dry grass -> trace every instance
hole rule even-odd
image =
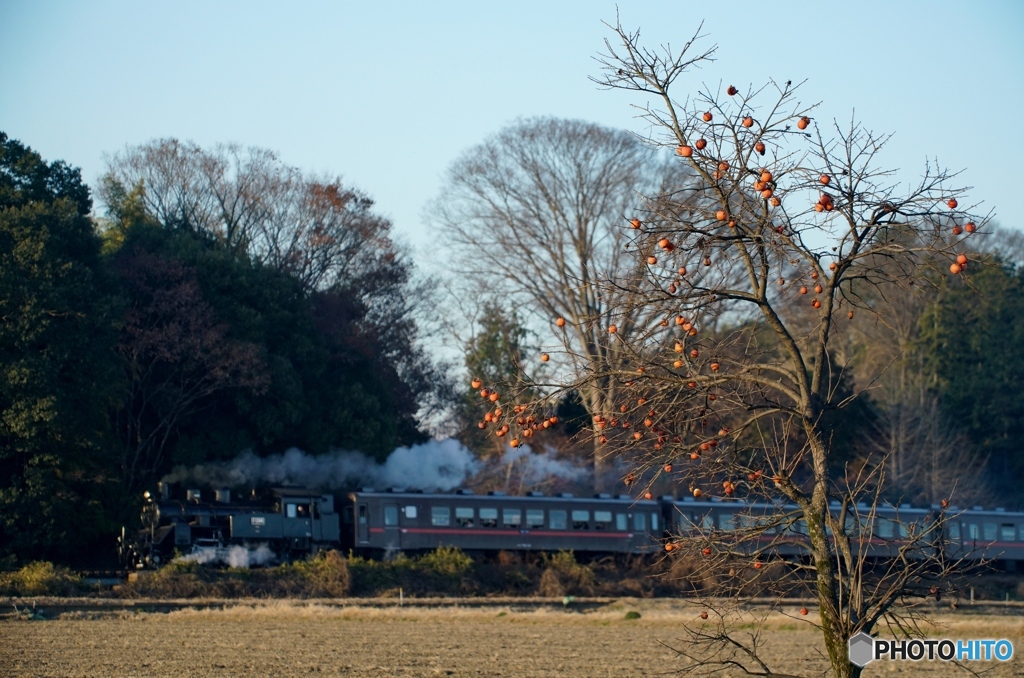
[[[700,624],[700,606],[691,601],[621,599],[587,612],[548,608],[520,612],[515,605],[492,607],[383,607],[354,604],[339,606],[336,601],[251,601],[223,609],[187,609],[165,614],[116,612],[92,619],[78,613],[50,622],[0,621],[0,674],[16,676],[124,676],[151,675],[212,676],[271,675],[289,677],[310,674],[360,676],[570,676],[672,675],[681,665],[671,648],[682,636],[682,627]],[[766,655],[776,668],[800,675],[815,675],[827,668],[817,650],[821,638],[811,624],[814,614],[801,618],[795,606],[788,614],[773,613],[766,619]],[[1007,637],[1024,648],[1024,617],[938,614],[933,637]],[[951,667],[934,662],[870,665],[864,675],[945,676]],[[1006,664],[993,664],[992,678],[1022,675],[1020,659]],[[749,631],[754,615],[734,620],[738,633]],[[626,620],[626,612],[639,612],[640,619]]]
[[[635,623],[646,626],[696,626],[703,623],[698,614],[706,608],[698,603],[686,600],[642,599],[623,598],[597,609],[584,612],[573,611],[571,605],[564,609],[547,607],[526,611],[508,606],[442,606],[435,607],[338,605],[333,603],[312,601],[255,601],[223,608],[197,609],[188,608],[161,615],[169,618],[196,619],[245,619],[388,620],[442,621],[449,620],[499,620],[503,623],[556,622],[560,624],[602,625],[623,620],[626,612],[635,611],[642,615]],[[1024,615],[953,615],[942,612],[921,627],[929,637],[951,636],[960,637],[1024,637]],[[796,604],[790,609],[772,613],[765,617],[755,611],[741,611],[729,618],[730,628],[745,629],[761,623],[767,631],[813,631],[818,620],[815,612],[802,617]]]

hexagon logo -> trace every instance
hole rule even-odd
[[[873,654],[874,640],[871,636],[864,632],[861,632],[851,637],[848,642],[848,654],[850,662],[860,667],[864,667],[874,659]]]

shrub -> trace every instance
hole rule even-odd
[[[311,560],[282,565],[267,572],[270,580],[276,579],[293,583],[293,591],[287,591],[288,595],[298,594],[309,597],[342,597],[349,594],[351,587],[351,577],[346,559],[336,549],[319,554]]]
[[[467,573],[473,564],[472,559],[457,547],[443,546],[419,558],[419,564],[429,571],[447,577],[460,577]]]
[[[192,598],[210,595],[210,587],[204,579],[206,575],[201,566],[195,563],[173,562],[154,572],[139,572],[135,581],[129,581],[122,589],[123,594],[129,596],[142,596],[158,598]]]
[[[552,568],[545,569],[541,576],[538,588],[538,593],[540,596],[557,598],[566,596],[566,591],[557,572]]]
[[[456,547],[441,547],[434,551],[413,559],[401,553],[391,560],[375,561],[349,555],[349,567],[352,572],[352,589],[355,594],[397,594],[396,589],[402,588],[406,593],[419,594],[451,594],[463,592],[472,585],[467,579],[474,565],[472,559]]]
[[[82,579],[66,568],[55,566],[50,562],[38,561],[29,564],[14,572],[0,573],[0,587],[6,594],[15,596],[72,595],[77,592]]]
[[[404,554],[400,554],[392,560],[384,561],[371,560],[350,554],[348,564],[352,580],[352,590],[355,595],[368,594],[375,594],[392,589],[401,588],[408,588],[408,584],[416,577],[411,576],[414,568],[414,562]]]
[[[592,595],[595,582],[595,575],[592,569],[576,562],[575,556],[572,551],[560,551],[554,554],[543,554],[542,558],[546,567],[541,577],[538,593],[545,596],[583,595]]]

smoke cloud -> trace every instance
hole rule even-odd
[[[430,491],[447,491],[459,486],[480,469],[480,462],[454,438],[397,448],[382,465],[363,454],[355,452],[334,452],[317,456],[309,455],[294,447],[283,453],[262,458],[251,452],[245,452],[229,462],[204,464],[189,468],[177,467],[164,481],[231,487],[265,485],[297,485],[316,490],[324,490],[358,486],[370,486],[380,489],[392,487]]]
[[[551,450],[536,455],[529,446],[524,445],[517,448],[508,448],[501,460],[502,464],[507,465],[512,464],[522,475],[524,484],[531,485],[546,480],[555,478],[570,481],[577,481],[586,478],[589,474],[588,470],[574,465],[568,461],[555,458]]]

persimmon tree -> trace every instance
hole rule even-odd
[[[780,509],[760,516],[749,511],[742,531],[693,528],[673,536],[665,548],[705,558],[709,568],[725,568],[724,578],[763,577],[779,539],[794,539],[807,553],[785,571],[815,594],[826,651],[835,676],[856,676],[861,671],[847,659],[847,638],[887,621],[905,633],[914,619],[913,596],[941,594],[955,568],[935,546],[942,536],[942,518],[904,521],[905,529],[889,542],[894,565],[879,570],[867,564],[868,544],[879,515],[886,466],[884,457],[845,468],[836,457],[835,421],[859,393],[840,388],[847,365],[837,362],[836,351],[856,314],[880,314],[878,300],[912,292],[942,274],[964,279],[972,268],[962,244],[988,221],[971,213],[955,174],[931,165],[909,186],[879,163],[889,136],[876,134],[855,121],[841,124],[817,118],[816,106],[802,104],[793,83],[772,81],[761,87],[705,86],[682,98],[676,93],[694,68],[712,60],[714,49],[698,49],[699,32],[680,50],[644,48],[638,34],[618,26],[602,57],[601,86],[636,93],[650,101],[638,110],[655,131],[651,141],[672,152],[686,169],[677,183],[647,197],[645,208],[624,231],[636,266],[622,266],[596,283],[605,302],[599,315],[582,313],[573,320],[591,329],[595,350],[622,357],[615,363],[593,361],[571,341],[564,345],[577,370],[559,389],[605,390],[614,396],[599,402],[606,410],[593,412],[598,443],[635,467],[626,480],[642,485],[666,473],[682,492],[696,497],[744,500],[737,512],[757,502]],[[769,676],[773,669],[744,649],[746,671]],[[714,631],[693,640],[736,644],[734,637]],[[725,667],[706,657],[699,664],[709,670]],[[734,586],[735,595],[750,595],[750,583]]]

